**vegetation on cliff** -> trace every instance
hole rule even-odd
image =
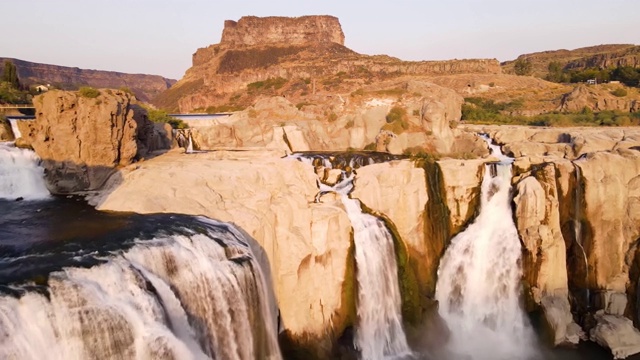
[[[602,83],[612,81],[618,81],[626,85],[631,87],[640,85],[640,68],[635,68],[631,66],[621,66],[604,68],[569,69],[563,66],[558,62],[551,62],[548,67],[549,73],[545,78],[546,80],[559,83],[563,82],[578,83],[586,82],[589,80],[594,80],[598,83]]]
[[[508,102],[496,102],[490,99],[485,99],[477,97],[467,97],[462,107],[462,119],[467,123],[480,124],[484,124],[544,126],[623,126],[640,125],[640,112],[629,112],[606,110],[607,111],[593,112],[589,108],[585,108],[580,112],[571,112],[567,113],[557,112],[546,113],[529,117],[520,115],[512,115],[509,113],[522,107],[522,100],[518,99]]]

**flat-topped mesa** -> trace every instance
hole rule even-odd
[[[238,21],[226,20],[220,45],[238,46],[274,45],[278,44],[297,45],[309,43],[326,43],[331,42],[344,45],[344,35],[337,17],[328,16],[276,17],[265,17],[245,16]]]

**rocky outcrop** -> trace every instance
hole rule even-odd
[[[0,141],[9,141],[14,140],[14,136],[11,127],[10,123],[5,119],[2,117],[0,117]]]
[[[37,97],[34,101],[36,109],[36,119],[28,124],[28,133],[23,134],[23,138],[28,142],[42,160],[50,190],[54,193],[67,193],[99,189],[116,168],[130,164],[137,159],[145,157],[150,152],[167,146],[167,129],[162,128],[158,129],[147,119],[145,110],[135,104],[135,99],[127,93],[119,91],[102,90],[96,98],[85,97],[75,92],[51,91]]]
[[[590,339],[604,347],[610,348],[614,359],[623,359],[629,356],[640,352],[640,332],[635,328],[630,320],[619,316],[608,315],[601,311],[596,316],[597,325],[590,331]]]
[[[88,86],[98,88],[110,88],[114,89],[127,88],[131,90],[139,100],[149,102],[158,95],[166,90],[177,81],[156,75],[138,74],[130,74],[110,71],[92,70],[47,64],[35,63],[17,59],[5,58],[0,58],[0,64],[7,60],[13,62],[16,67],[21,84],[26,85],[45,85],[49,84],[60,89],[73,90],[83,86]]]
[[[202,215],[237,224],[259,242],[268,256],[284,329],[295,342],[307,342],[307,346],[322,353],[321,358],[331,357],[326,353],[348,325],[355,324],[355,300],[352,229],[349,219],[340,201],[323,199],[323,203],[313,203],[317,191],[316,178],[313,168],[294,159],[282,159],[279,152],[257,151],[235,152],[218,151],[189,155],[171,153],[146,161],[140,165],[123,169],[118,177],[113,177],[102,197],[93,199],[101,210],[133,211],[141,213],[168,212]]]
[[[634,67],[640,67],[640,46],[620,46],[620,48],[609,52],[602,52],[571,61],[565,65],[565,70],[594,68],[605,69],[625,66]]]
[[[526,296],[530,307],[541,307],[545,320],[553,337],[553,345],[569,344],[575,344],[579,342],[582,331],[578,325],[574,323],[568,298],[569,294],[568,284],[565,240],[562,235],[559,208],[559,196],[556,184],[556,167],[552,164],[547,164],[530,175],[519,181],[517,185],[517,194],[514,198],[516,223],[523,245],[523,263]]]
[[[295,45],[310,43],[316,43],[331,42],[344,45],[344,36],[338,18],[331,16],[304,16],[295,18],[283,17],[266,17],[244,16],[239,21],[225,20],[221,43],[228,46],[248,46],[280,44]]]
[[[362,55],[344,47],[344,35],[337,18],[326,16],[306,16],[297,18],[273,17],[262,18],[254,17],[244,17],[237,21],[226,21],[221,42],[198,50],[193,56],[193,65],[180,81],[154,101],[155,105],[184,112],[215,106],[232,104],[236,106],[245,107],[253,102],[261,95],[278,95],[293,99],[296,103],[309,102],[317,94],[348,94],[372,83],[410,76],[424,76],[448,74],[485,73],[497,74],[501,72],[499,64],[496,60],[481,59],[441,61],[403,61],[387,56],[372,56]]]
[[[604,69],[614,66],[621,65],[633,65],[634,52],[636,55],[639,47],[632,44],[606,44],[580,48],[571,50],[564,49],[531,53],[521,55],[517,58],[529,61],[532,65],[532,72],[534,76],[543,77],[548,74],[548,65],[552,62],[557,62],[567,69],[603,68]],[[515,60],[503,62],[501,65],[506,73],[514,73],[514,68]]]
[[[602,289],[625,293],[629,275],[630,257],[636,252],[634,247],[640,236],[640,170],[640,152],[632,150],[621,149],[613,152],[600,152],[588,154],[585,158],[573,162],[581,169],[581,184],[583,188],[583,213],[580,219],[583,223],[583,241],[588,261],[588,286],[592,289]]]
[[[579,112],[588,109],[592,111],[617,110],[628,112],[632,112],[637,111],[640,107],[640,103],[635,99],[623,98],[614,96],[607,89],[601,89],[591,86],[581,84],[574,88],[571,92],[564,95],[562,99],[558,110],[568,112]]]

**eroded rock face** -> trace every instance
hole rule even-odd
[[[547,164],[530,176],[526,177],[517,183],[517,194],[514,198],[517,228],[523,244],[523,267],[525,283],[525,293],[530,307],[538,306],[542,307],[544,316],[553,336],[554,345],[569,343],[578,344],[581,331],[579,326],[573,322],[568,296],[568,284],[565,241],[561,233],[558,194],[556,182],[556,170],[554,164]]]
[[[97,88],[111,88],[115,89],[127,87],[135,94],[138,99],[148,102],[164,91],[177,81],[156,75],[136,74],[131,74],[109,71],[94,70],[30,62],[16,59],[0,58],[0,65],[6,60],[11,61],[16,66],[20,82],[24,85],[56,84],[56,87],[64,89],[75,89],[79,86],[89,86]]]
[[[0,141],[9,141],[14,140],[13,132],[12,131],[9,122],[3,119],[0,119]]]
[[[640,166],[640,151],[621,149],[613,152],[600,152],[589,154],[583,159],[574,162],[581,170],[581,178],[584,194],[583,233],[584,245],[587,252],[589,269],[588,278],[588,286],[593,289],[602,289],[625,292],[630,262],[626,258],[633,255],[633,246],[640,236]]]
[[[93,200],[101,210],[135,211],[140,213],[171,212],[206,216],[236,224],[258,241],[268,256],[272,272],[274,285],[284,327],[291,336],[301,341],[310,340],[315,351],[327,351],[348,325],[353,325],[355,320],[354,269],[353,245],[351,223],[339,199],[323,198],[323,203],[313,203],[317,190],[314,168],[293,159],[282,159],[279,151],[256,151],[236,152],[218,151],[209,153],[186,155],[172,152],[124,169],[118,177],[114,177],[102,197]]]
[[[102,90],[99,96],[95,98],[84,97],[75,92],[51,91],[35,98],[36,120],[28,123],[28,132],[23,137],[43,161],[47,181],[53,193],[66,193],[98,189],[114,171],[117,167],[128,165],[138,158],[144,157],[149,151],[155,150],[161,136],[146,116],[146,111],[135,104],[135,98],[122,91]]]
[[[559,110],[569,112],[579,112],[586,108],[593,111],[614,110],[618,110],[630,112],[637,111],[639,105],[636,100],[630,100],[623,98],[617,97],[611,94],[606,90],[602,90],[595,87],[590,87],[586,85],[578,85],[574,90],[567,94],[562,98]]]
[[[305,16],[293,18],[285,17],[264,17],[246,16],[237,21],[226,20],[222,35],[221,44],[232,46],[247,46],[281,44],[293,45],[314,42],[320,43],[325,42],[333,42],[344,46],[344,36],[338,18],[331,16]]]

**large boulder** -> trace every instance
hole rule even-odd
[[[640,352],[640,331],[633,327],[633,323],[629,319],[619,316],[606,314],[600,310],[595,316],[597,324],[590,332],[590,339],[604,347],[610,348],[614,359],[623,359],[629,356]]]
[[[118,167],[127,165],[144,156],[153,149],[154,125],[147,118],[145,110],[135,104],[135,98],[123,91],[101,90],[96,98],[84,96],[77,92],[51,91],[37,97],[34,101],[36,112],[36,121],[29,122],[28,133],[22,135],[42,160],[50,190],[54,193],[67,193],[98,189],[114,171]]]
[[[280,151],[218,151],[188,155],[173,152],[127,167],[111,178],[104,192],[92,201],[101,210],[133,211],[140,213],[172,212],[205,216],[234,223],[242,228],[264,248],[269,260],[283,325],[291,340],[305,344],[328,357],[327,352],[348,325],[355,325],[355,280],[352,232],[351,224],[340,200],[314,203],[314,198],[318,190],[313,167],[293,159],[282,159]]]
[[[0,141],[10,141],[14,140],[14,138],[10,123],[5,119],[2,117],[0,117]]]

